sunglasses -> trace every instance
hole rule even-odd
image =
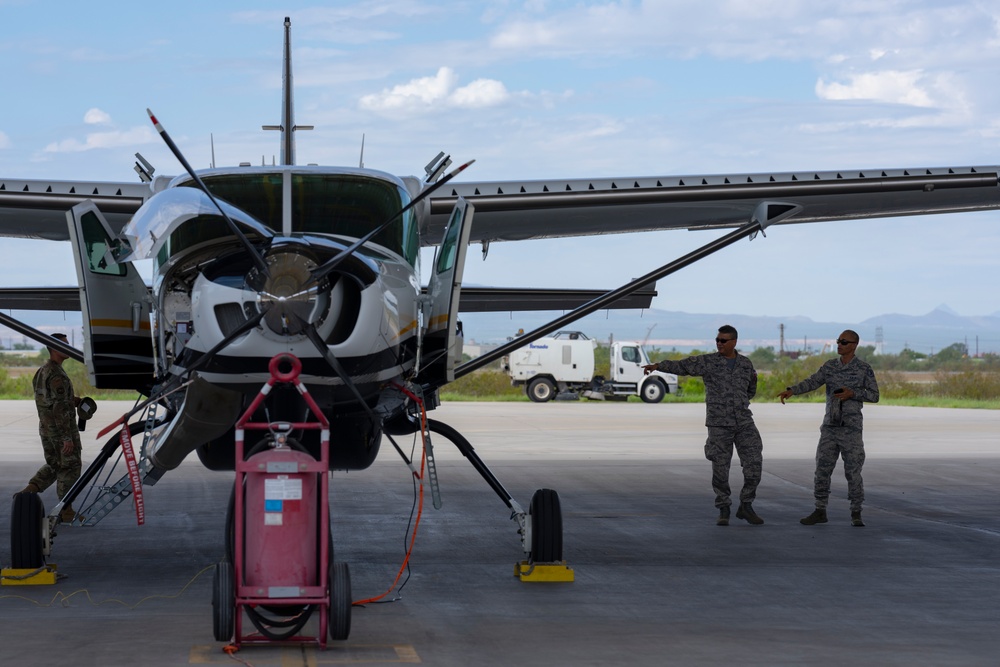
[[[835,342],[839,345],[843,345],[856,344],[859,342],[857,341],[852,341],[841,339],[837,339]]]
[[[716,338],[715,341],[718,345],[721,345],[735,340],[737,339],[726,339]]]

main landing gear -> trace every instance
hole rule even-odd
[[[43,502],[37,493],[24,492],[14,495],[11,522],[11,561],[13,569],[33,569],[41,567],[44,563],[44,536],[46,520]]]
[[[557,492],[551,489],[539,489],[533,495],[529,511],[525,512],[476,453],[470,442],[454,428],[440,421],[428,419],[427,424],[430,431],[437,433],[452,442],[486,481],[512,512],[512,519],[517,522],[526,559],[515,565],[515,575],[523,581],[574,581],[573,570],[567,566],[563,556],[563,526],[560,501]]]
[[[27,491],[14,494],[10,529],[11,567],[0,570],[0,582],[4,585],[47,585],[56,584],[56,565],[45,563],[46,555],[50,552],[51,540],[55,536],[54,529],[60,520],[57,512],[51,517],[46,517],[44,507],[38,493]]]

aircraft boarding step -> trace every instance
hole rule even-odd
[[[143,421],[134,423],[124,428],[142,427],[142,445],[138,457],[125,456],[121,441],[121,431],[114,433],[104,446],[101,452],[88,468],[64,499],[64,503],[71,503],[84,490],[84,486],[90,485],[79,506],[78,513],[82,518],[79,525],[93,527],[134,494],[133,478],[138,481],[140,491],[143,486],[156,484],[160,476],[148,461],[147,446],[152,440],[153,430],[156,426],[156,406],[152,405],[147,411]],[[108,484],[119,464],[124,459],[125,473],[113,484]],[[93,481],[107,469],[103,484]],[[109,463],[116,450],[119,457],[108,467]],[[130,462],[135,465],[135,469],[130,471]],[[90,500],[95,490],[97,494]]]

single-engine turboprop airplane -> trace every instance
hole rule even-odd
[[[247,418],[272,425],[263,447],[297,447],[337,470],[365,469],[374,461],[383,437],[434,431],[456,444],[514,514],[529,563],[562,561],[562,523],[558,497],[551,489],[537,491],[527,512],[514,500],[459,432],[423,415],[437,406],[440,387],[598,308],[647,306],[656,280],[774,224],[1000,209],[999,166],[549,181],[453,182],[469,162],[449,172],[451,159],[439,154],[426,168],[426,178],[398,177],[368,168],[296,166],[292,101],[290,21],[285,21],[281,165],[192,170],[153,113],[150,117],[187,172],[175,178],[156,177],[141,156],[135,167],[143,183],[45,182],[0,178],[0,235],[69,240],[76,251],[79,286],[71,289],[0,290],[2,309],[82,309],[86,338],[83,353],[2,314],[0,322],[85,362],[96,387],[134,389],[147,398],[117,424],[143,434],[136,475],[100,490],[92,504],[78,507],[85,525],[94,525],[123,500],[177,467],[193,452],[212,470],[234,470]],[[674,228],[719,228],[732,230],[694,251],[613,291],[462,289],[465,252],[471,242],[481,242],[484,254],[491,242]],[[61,503],[46,517],[35,493],[15,498],[12,540],[15,567],[37,567],[50,552],[60,509],[82,495],[118,449],[121,436],[115,435]],[[485,356],[461,364],[460,310],[530,310],[572,310],[566,315]],[[350,594],[346,568],[317,575],[329,592],[330,637],[344,640],[349,632]],[[239,597],[240,573],[221,565],[216,574],[215,636],[222,641],[233,636],[232,596]],[[437,246],[429,286],[420,286],[419,253],[422,246]],[[275,364],[294,371],[310,399],[294,383],[271,384]],[[320,431],[297,426],[315,418],[312,400],[329,424],[329,447]],[[148,259],[154,263],[154,283],[147,288],[130,262]],[[302,606],[286,602],[265,606],[280,618],[301,613]],[[428,447],[428,478],[437,503],[432,450]],[[226,564],[233,556],[233,522],[230,518]],[[265,628],[286,627],[272,617],[263,619]],[[254,403],[268,385],[266,402]],[[237,511],[244,496],[234,492]]]

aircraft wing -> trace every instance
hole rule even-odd
[[[462,286],[459,312],[488,312],[570,310],[604,294],[607,290],[589,289],[505,288]],[[81,311],[79,287],[23,287],[19,288],[0,288],[0,310],[61,311]],[[657,294],[655,288],[645,288],[623,298],[608,307],[616,309],[640,309],[649,308],[652,300]]]
[[[94,201],[117,234],[139,207],[153,193],[148,183],[128,183],[73,181],[21,180],[0,178],[0,236],[65,241],[69,239],[66,214],[72,207],[87,200]]]
[[[465,313],[476,312],[540,311],[571,310],[589,302],[605,294],[608,290],[596,289],[548,288],[513,288],[470,286],[462,285],[459,312]],[[645,309],[650,307],[652,299],[658,295],[654,287],[648,287],[625,296],[609,305],[609,309]],[[3,302],[0,294],[0,308]]]
[[[79,287],[73,287],[40,287],[0,288],[0,309],[7,310],[57,311],[81,311]]]
[[[508,241],[658,230],[736,227],[748,221],[761,201],[786,202],[803,208],[780,224],[1000,209],[1000,166],[870,170],[515,181],[451,182],[429,198],[430,215],[421,232],[424,245],[437,245],[457,199],[461,196],[473,204],[478,214],[469,239],[475,242]],[[19,180],[0,178],[0,236],[68,240],[65,212],[87,199],[95,201],[116,234],[153,191],[149,183]]]
[[[454,203],[460,196],[474,204],[477,214],[470,241],[504,241],[686,228],[734,227],[747,223],[761,202],[789,203],[803,208],[781,224],[1000,209],[999,166],[818,172],[777,173],[595,179],[471,182],[448,184],[430,198],[430,221],[422,231],[422,244],[437,244]]]

